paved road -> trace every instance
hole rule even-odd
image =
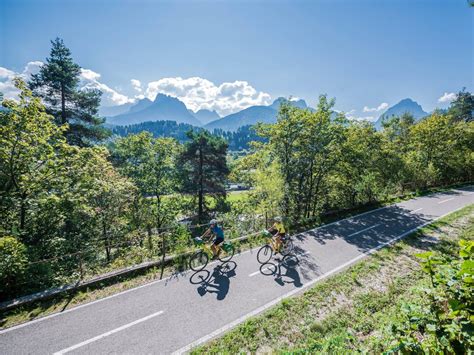
[[[468,205],[474,203],[474,186],[415,199],[366,213],[297,235],[295,241],[298,262],[282,264],[275,260],[261,268],[256,259],[256,248],[234,257],[234,261],[223,267],[215,263],[199,273],[188,272],[142,286],[116,295],[18,326],[0,331],[0,354],[62,354],[71,352],[77,354],[133,353],[137,354],[182,352],[199,343],[219,334],[249,317],[268,308],[283,298],[299,292],[325,277],[339,271],[381,247],[446,214]]]

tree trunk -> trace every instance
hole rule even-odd
[[[26,217],[27,203],[26,201],[27,195],[24,191],[21,195],[20,210],[20,231],[23,232],[25,227],[26,221]]]
[[[166,234],[163,230],[162,235],[162,253],[161,268],[160,279],[164,278],[163,277],[165,265],[166,247]]]
[[[203,184],[203,156],[202,147],[200,147],[199,152],[199,183],[198,204],[198,218],[200,222],[202,222],[203,210],[204,197]]]
[[[61,124],[65,124],[67,122],[66,115],[66,111],[65,104],[66,106],[65,97],[65,90],[64,85],[65,84],[61,83]]]
[[[110,242],[108,238],[107,228],[105,218],[103,218],[102,221],[102,228],[103,238],[105,243],[105,247],[106,253],[107,262],[110,262],[111,260],[110,247]]]

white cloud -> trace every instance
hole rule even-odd
[[[135,79],[131,79],[131,84],[134,89],[135,90],[140,93],[142,93],[142,91],[141,82],[139,80]]]
[[[0,90],[4,95],[5,98],[12,99],[17,99],[19,92],[13,84],[13,80],[15,77],[19,77],[26,81],[30,79],[32,74],[36,74],[40,68],[43,63],[39,61],[34,61],[27,63],[22,72],[18,72],[18,73],[3,67],[0,67]]]
[[[114,106],[134,102],[134,99],[120,93],[101,82],[99,80],[101,76],[100,74],[89,69],[85,69],[81,68],[80,81],[80,85],[81,89],[97,89],[103,92],[101,103],[102,106]]]
[[[173,78],[165,78],[148,83],[145,92],[145,96],[154,101],[157,94],[160,93],[176,97],[185,103],[188,108],[194,111],[201,109],[216,110],[221,116],[236,112],[254,105],[267,105],[271,103],[271,98],[269,94],[258,91],[245,81],[224,82],[218,86],[209,80],[198,77],[182,78],[178,76]]]
[[[456,93],[449,93],[445,92],[438,100],[438,102],[443,103],[449,103],[457,98],[457,97]]]
[[[108,86],[99,81],[101,75],[89,69],[81,69],[80,80],[80,88],[83,89],[89,88],[90,89],[98,89],[103,92],[102,101],[102,105],[107,106],[121,105],[122,104],[135,101],[134,100],[124,95],[119,93]],[[16,77],[20,77],[27,82],[31,77],[31,75],[39,72],[40,68],[44,63],[40,61],[32,61],[27,64],[21,73],[17,73],[6,68],[0,67],[0,92],[4,93],[5,98],[17,99],[19,91],[14,87],[13,80]]]
[[[389,107],[389,104],[384,102],[377,107],[373,108],[369,108],[368,106],[364,106],[363,111],[364,112],[376,112],[384,110]]]
[[[154,101],[157,94],[161,93],[176,97],[185,103],[188,108],[194,111],[201,109],[216,110],[221,116],[239,111],[253,105],[268,105],[272,102],[269,94],[255,89],[246,81],[225,82],[218,85],[206,79],[198,77],[183,78],[179,77],[163,78],[144,85],[137,79],[130,79],[131,86],[138,93],[133,97],[127,96],[110,87],[101,81],[101,74],[89,69],[81,69],[79,88],[84,89],[97,89],[103,92],[101,106],[115,106],[133,102],[146,97]],[[30,79],[31,75],[38,72],[43,63],[39,61],[32,61],[27,64],[22,72],[18,73],[0,66],[0,91],[4,93],[6,98],[17,98],[18,91],[13,84],[13,78],[17,76],[22,77],[26,81]],[[291,100],[298,100],[294,96]]]

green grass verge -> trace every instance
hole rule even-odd
[[[428,286],[428,277],[420,270],[415,254],[428,249],[454,255],[457,251],[457,240],[474,238],[474,205],[470,205],[422,229],[390,247],[383,249],[346,270],[318,284],[301,295],[287,299],[258,317],[251,318],[221,337],[193,350],[193,354],[212,353],[270,352],[313,353],[381,353],[393,347],[392,325],[405,321],[400,310],[404,303],[422,303],[425,297],[423,288]]]

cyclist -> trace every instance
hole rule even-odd
[[[275,251],[279,251],[284,239],[286,235],[286,231],[281,217],[277,216],[279,217],[275,217],[273,226],[268,229],[269,232],[273,234],[273,239],[274,243]]]
[[[211,249],[213,253],[213,259],[217,258],[221,251],[220,243],[221,244],[222,244],[224,240],[224,233],[223,229],[219,226],[217,220],[213,219],[209,222],[210,226],[202,236],[202,238],[211,237],[209,236],[214,236],[214,238],[213,242],[211,246]]]

